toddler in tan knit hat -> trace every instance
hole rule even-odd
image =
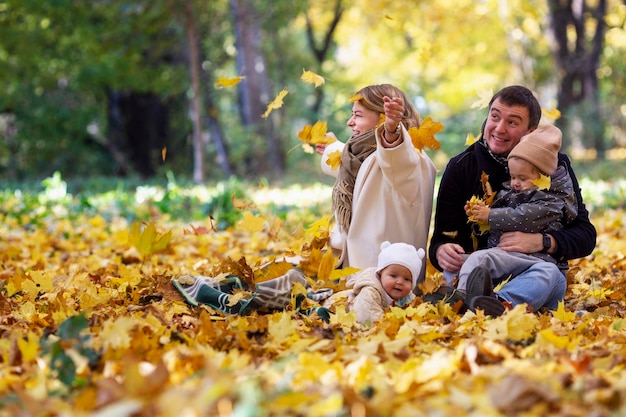
[[[517,192],[527,190],[535,187],[534,181],[538,180],[541,174],[548,176],[553,175],[557,168],[558,154],[561,146],[562,138],[561,131],[556,127],[552,125],[545,125],[539,127],[535,130],[521,138],[520,142],[513,148],[508,157],[508,164],[511,181],[510,184],[512,189]]]

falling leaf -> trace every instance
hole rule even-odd
[[[236,197],[233,192],[233,194],[231,194],[231,199],[233,206],[234,207],[239,210],[250,209],[254,209],[256,208],[253,202],[247,202]]]
[[[337,150],[337,151],[330,152],[327,156],[326,164],[330,166],[332,170],[336,170],[340,167],[341,163],[341,151]]]
[[[539,190],[549,190],[551,186],[551,178],[552,177],[541,174],[539,178],[531,181]]]
[[[542,107],[542,114],[546,116],[546,119],[552,122],[557,120],[561,117],[561,113],[556,107],[552,107],[549,109],[543,109]]]
[[[163,146],[161,151],[162,161],[165,161],[167,152],[167,148],[164,146]]]
[[[218,78],[215,83],[216,88],[221,88],[232,87],[236,85],[246,78],[242,76],[238,76],[240,77],[228,78]]]
[[[481,139],[482,135],[482,131],[476,138],[471,132],[467,134],[467,135],[465,143],[466,146],[469,146]]]
[[[278,93],[278,94],[272,102],[268,104],[266,111],[262,116],[262,118],[267,118],[271,112],[272,110],[281,108],[283,104],[283,100],[286,95],[288,94],[288,90],[287,89],[283,89],[282,91]]]
[[[477,95],[480,98],[471,104],[471,108],[473,109],[477,108],[480,109],[488,107],[489,103],[491,100],[493,96],[493,92],[494,91],[492,89],[484,90],[479,91]]]
[[[385,13],[385,18],[388,20],[394,20],[390,15],[386,14]]]
[[[314,145],[319,144],[330,144],[336,141],[336,139],[330,135],[326,135],[327,131],[327,122],[323,121],[317,121],[313,126],[305,124],[301,131],[297,134],[299,139],[306,144]]]
[[[421,151],[424,147],[435,150],[440,148],[440,143],[436,140],[434,135],[440,131],[444,130],[444,126],[439,122],[434,122],[431,117],[427,117],[418,128],[412,127],[408,132],[411,137],[414,147]]]
[[[303,70],[303,73],[301,77],[301,80],[305,82],[310,83],[315,85],[315,87],[319,87],[325,83],[325,79],[319,75],[313,72],[307,70]]]

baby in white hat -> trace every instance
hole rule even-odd
[[[351,289],[334,294],[327,302],[325,306],[335,305],[339,302],[345,303],[346,311],[355,311],[358,321],[362,323],[372,323],[383,317],[386,310],[393,306],[402,306],[415,298],[413,291],[420,273],[425,252],[422,248],[418,249],[407,243],[392,243],[385,241],[381,245],[377,266],[368,268],[360,272],[353,281],[354,285]]]

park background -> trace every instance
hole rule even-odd
[[[0,0],[0,415],[152,416],[161,415],[278,416],[569,415],[625,415],[626,272],[624,237],[626,92],[624,54],[626,46],[626,2],[613,1],[412,1],[154,0],[150,1]],[[554,122],[564,130],[564,150],[570,155],[599,236],[593,255],[571,262],[566,299],[556,312],[532,314],[518,308],[496,319],[470,314],[460,316],[446,306],[423,303],[390,312],[378,327],[362,327],[341,310],[328,324],[293,310],[264,315],[227,316],[205,306],[187,306],[169,281],[179,275],[259,271],[259,266],[281,254],[317,249],[327,231],[332,181],[320,175],[318,155],[305,152],[297,133],[307,124],[323,121],[343,140],[348,138],[349,97],[365,84],[391,82],[406,91],[422,115],[443,123],[439,150],[426,150],[441,172],[449,158],[464,149],[468,135],[478,135],[491,93],[508,84],[524,84],[536,93],[545,111],[544,122]],[[304,70],[324,77],[321,86],[303,81]],[[322,282],[320,261],[308,270]],[[282,105],[263,116],[283,91]],[[436,282],[438,272],[428,269],[429,283]]]

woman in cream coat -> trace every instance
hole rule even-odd
[[[335,218],[335,225],[330,235],[330,245],[340,258],[339,263],[342,267],[350,266],[363,269],[376,265],[381,243],[385,241],[406,242],[417,248],[426,248],[432,209],[436,169],[428,155],[414,147],[408,129],[420,126],[419,115],[406,96],[400,89],[388,84],[366,86],[355,94],[352,115],[347,124],[352,130],[353,134],[345,144],[339,141],[326,146],[318,146],[317,151],[322,154],[321,165],[323,171],[336,177],[333,193],[333,211]],[[327,162],[330,155],[337,151],[341,151],[341,166],[334,171]],[[418,281],[424,280],[425,270],[423,266]],[[384,123],[380,123],[382,114],[386,115]]]

